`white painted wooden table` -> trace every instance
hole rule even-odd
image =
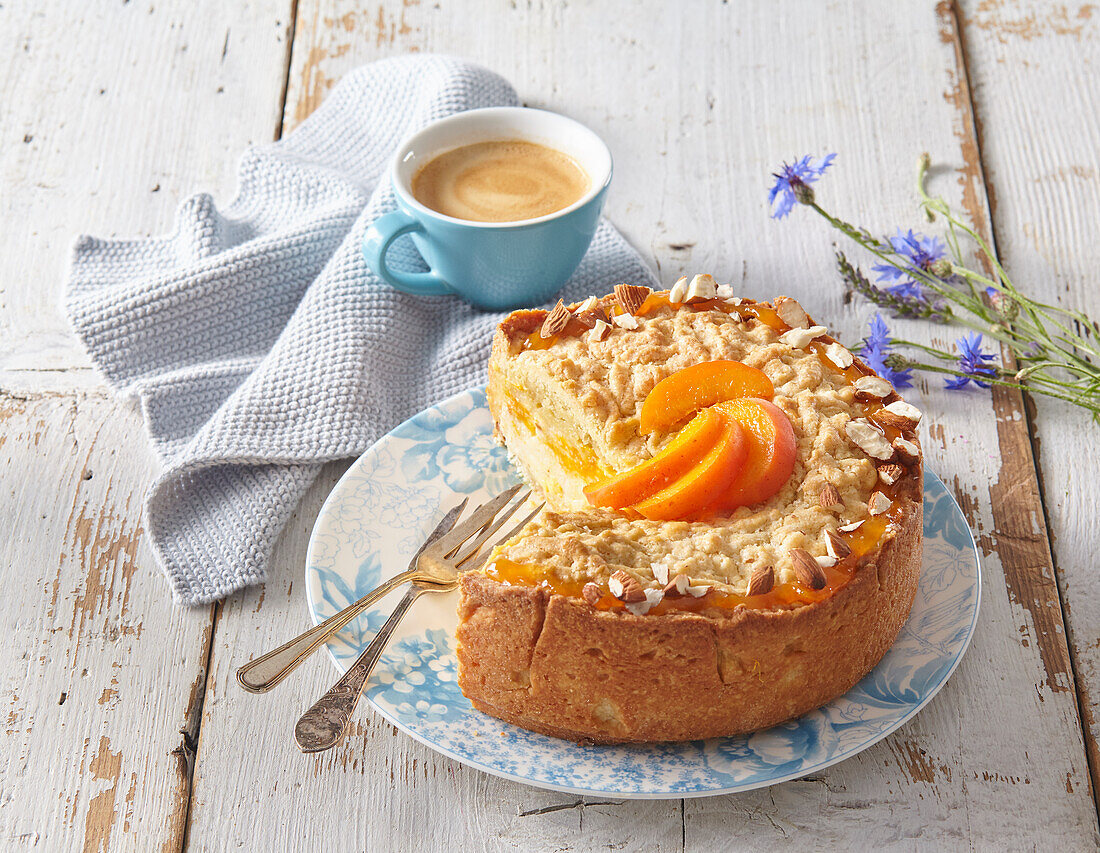
[[[430,752],[364,709],[345,745],[317,759],[300,756],[289,737],[294,719],[334,677],[324,658],[313,661],[270,698],[247,696],[232,681],[236,666],[307,624],[301,575],[308,533],[321,502],[346,465],[331,464],[288,525],[269,583],[209,609],[174,608],[141,529],[141,497],[156,470],[134,407],[111,396],[69,333],[56,307],[69,245],[78,232],[136,236],[166,231],[180,199],[200,188],[230,199],[238,153],[292,128],[315,108],[342,73],[364,62],[407,51],[439,51],[465,55],[509,77],[527,103],[567,113],[595,128],[613,147],[617,171],[607,212],[669,282],[681,273],[709,271],[758,298],[788,292],[855,341],[872,309],[841,289],[831,265],[832,234],[808,215],[777,224],[765,212],[766,175],[780,161],[802,153],[840,152],[820,191],[834,209],[878,230],[918,224],[910,183],[915,156],[924,149],[943,165],[938,185],[995,243],[1013,277],[1035,295],[1100,313],[1100,241],[1100,9],[1071,2],[789,2],[595,3],[417,0],[366,5],[348,0],[141,0],[107,4],[9,0],[0,6],[0,550],[4,579],[0,657],[0,849],[663,850],[855,848],[1095,849],[1100,630],[1097,570],[1098,427],[1067,406],[1025,405],[1017,394],[949,396],[934,382],[921,383],[929,464],[952,486],[981,542],[985,584],[980,624],[968,655],[948,686],[915,720],[875,747],[816,776],[741,795],[684,801],[589,802],[491,778]],[[949,345],[951,334],[913,322],[904,335]]]

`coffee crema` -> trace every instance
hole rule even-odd
[[[539,144],[521,140],[502,140],[481,142],[460,147],[436,156],[416,172],[412,180],[411,191],[417,201],[436,212],[459,219],[484,222],[511,222],[541,217],[570,206],[588,192],[592,182],[584,169],[572,158],[562,152]]]

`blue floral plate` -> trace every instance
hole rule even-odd
[[[441,753],[483,771],[539,787],[580,794],[619,798],[660,798],[714,795],[752,789],[810,774],[858,753],[902,726],[932,699],[959,663],[974,630],[980,597],[979,567],[973,538],[955,501],[936,475],[925,473],[924,560],[919,588],[910,618],[894,645],[877,667],[847,694],[792,722],[746,736],[669,744],[588,748],[525,731],[475,711],[457,687],[454,639],[457,593],[421,597],[400,626],[367,687],[368,700],[381,715],[409,735]],[[331,493],[318,518],[309,545],[306,574],[309,611],[319,623],[403,568],[443,513],[465,495],[475,504],[516,482],[505,452],[493,439],[483,390],[464,392],[411,418],[375,445],[353,464]],[[395,604],[397,593],[351,623],[328,648],[341,672],[349,666]]]

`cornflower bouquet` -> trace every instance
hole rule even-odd
[[[836,255],[839,274],[853,289],[895,317],[918,318],[962,327],[970,331],[955,341],[955,353],[894,337],[880,311],[871,320],[869,332],[855,352],[897,388],[911,387],[913,370],[944,374],[948,389],[961,390],[972,383],[981,388],[1002,385],[1061,399],[1091,411],[1095,420],[1100,423],[1100,351],[1095,340],[1100,327],[1084,313],[1035,301],[1018,290],[984,239],[953,212],[942,198],[929,196],[925,186],[931,159],[924,153],[918,163],[917,184],[921,207],[929,223],[941,217],[946,224],[945,239],[899,229],[893,237],[880,238],[829,213],[817,203],[813,186],[834,161],[834,153],[815,162],[809,155],[781,167],[769,192],[773,218],[784,219],[798,203],[815,211],[832,226],[881,261],[872,267],[877,283],[873,283],[839,250]],[[967,239],[977,248],[985,273],[966,267],[960,241]],[[1004,344],[1005,362],[985,349],[985,337]],[[897,352],[898,347],[920,356]]]

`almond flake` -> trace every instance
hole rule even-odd
[[[808,328],[794,328],[780,335],[779,340],[785,344],[794,348],[804,348],[808,346],[811,341],[827,332],[827,327],[816,325]]]
[[[669,302],[674,305],[681,304],[685,299],[688,286],[688,280],[685,275],[677,280],[669,292]]]
[[[836,531],[830,530],[826,530],[826,549],[829,555],[838,560],[845,558],[851,554],[851,549],[848,545],[839,535]],[[863,522],[857,522],[857,526]]]
[[[876,491],[871,496],[868,502],[868,511],[873,516],[880,515],[888,510],[891,505],[890,499],[880,491]]]
[[[776,311],[780,318],[785,323],[792,328],[798,328],[805,329],[809,327],[809,319],[807,314],[800,304],[796,300],[786,297],[780,297],[775,300]]]
[[[686,589],[687,594],[693,597],[698,598],[703,597],[712,588],[708,585],[689,585]]]
[[[826,579],[821,567],[814,558],[805,550],[796,548],[791,550],[790,554],[795,575],[800,584],[816,590],[822,589],[826,583]]]
[[[921,411],[916,407],[902,400],[897,400],[884,407],[883,411],[888,411],[900,417],[912,421],[915,425],[919,423],[922,417]]]
[[[601,341],[606,337],[611,327],[603,320],[601,319],[596,321],[595,325],[588,334],[590,340],[595,341]]]
[[[816,556],[815,560],[821,568],[830,568],[835,566],[838,561],[836,557],[826,555]]]
[[[614,292],[615,298],[627,313],[633,315],[640,309],[652,291],[649,287],[622,283],[614,286]]]
[[[627,313],[612,316],[612,322],[617,326],[624,329],[633,330],[640,328],[639,321],[632,315]]]
[[[587,329],[593,328],[597,322],[605,319],[605,315],[601,309],[579,312],[574,315],[574,319]]]
[[[897,464],[878,465],[878,477],[887,485],[894,485],[904,473],[904,469]]]
[[[595,310],[599,301],[595,295],[590,295],[577,307],[576,312],[581,313]]]
[[[828,508],[842,504],[840,493],[834,484],[827,482],[822,488],[819,497],[819,503],[821,507]]]
[[[864,523],[863,519],[849,524],[838,526],[837,531],[846,533],[853,532],[859,528]]]
[[[825,356],[838,367],[842,369],[846,369],[852,365],[854,360],[852,354],[843,346],[837,342],[832,342],[826,349]]]
[[[669,584],[669,576],[670,568],[668,563],[663,561],[652,564],[652,570],[656,580],[663,585]]]
[[[749,596],[766,594],[772,590],[774,586],[774,568],[769,565],[756,568],[751,575],[747,591]]]
[[[915,443],[906,439],[899,437],[893,441],[892,447],[904,461],[911,464],[919,461],[921,456],[920,449]]]
[[[912,420],[897,414],[884,408],[882,408],[870,415],[876,422],[885,427],[891,427],[903,432],[907,432],[911,431],[916,427],[916,423]]]
[[[550,338],[555,336],[565,328],[571,315],[569,310],[565,306],[562,300],[559,299],[557,303],[551,311],[546,316],[540,331],[540,337],[545,338]]]
[[[853,383],[857,396],[872,399],[882,399],[888,397],[893,391],[891,384],[880,376],[862,376]]]
[[[725,300],[731,300],[736,298],[732,286],[728,284],[721,284],[716,286],[716,297]]]
[[[609,578],[609,588],[613,596],[626,603],[630,604],[637,603],[646,599],[645,591],[633,577],[623,570],[618,570]]]
[[[582,589],[582,595],[584,599],[589,605],[594,606],[599,602],[603,594],[601,589],[595,582],[587,582]]]
[[[695,275],[687,288],[685,301],[690,302],[697,299],[703,300],[716,298],[716,284],[711,274]]]
[[[664,596],[663,590],[649,588],[644,590],[644,600],[637,603],[626,603],[626,610],[637,616],[645,615],[650,609],[660,603]]]
[[[871,457],[883,460],[889,460],[893,455],[893,448],[882,433],[865,419],[853,419],[846,424],[845,431],[848,437],[861,449]]]
[[[681,597],[687,594],[688,587],[690,586],[690,580],[687,575],[680,573],[670,580],[666,580],[663,592],[668,597],[674,598]]]

